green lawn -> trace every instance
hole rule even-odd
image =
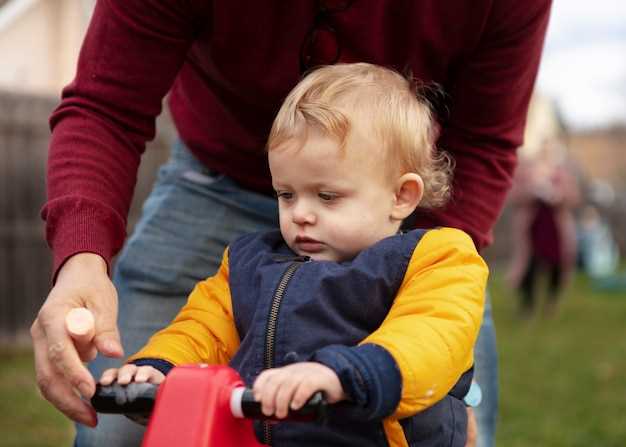
[[[73,429],[65,417],[59,413],[39,395],[34,377],[32,353],[28,351],[10,351],[5,348],[0,351],[0,447],[56,447],[72,445]]]
[[[498,447],[626,447],[626,293],[601,293],[593,290],[584,278],[577,278],[565,297],[560,314],[554,319],[537,318],[521,322],[517,317],[515,299],[499,281],[495,280],[491,287],[497,329],[500,359],[501,405],[498,439]],[[71,446],[72,426],[37,394],[34,377],[31,352],[0,350],[0,446],[22,447]]]
[[[497,445],[506,447],[531,446],[569,447],[626,447],[626,292],[597,292],[585,278],[577,277],[563,297],[561,312],[554,319],[538,318],[528,321],[520,321],[516,316],[517,303],[503,285],[497,282],[492,286],[500,360],[501,406]]]

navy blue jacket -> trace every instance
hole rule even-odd
[[[417,230],[384,239],[347,262],[312,261],[294,254],[283,241],[279,231],[244,236],[229,246],[227,260],[227,283],[232,321],[240,343],[227,359],[250,386],[262,370],[299,361],[318,361],[336,371],[349,400],[334,406],[324,423],[302,423],[282,422],[271,427],[271,434],[261,422],[257,424],[259,438],[278,446],[375,446],[398,445],[421,446],[465,446],[466,412],[462,399],[471,383],[471,350],[481,318],[461,319],[453,312],[480,314],[486,269],[468,237],[457,229]],[[429,329],[434,323],[440,333],[450,327],[454,338],[458,319],[464,331],[471,322],[471,343],[463,343],[465,351],[456,362],[456,372],[425,390],[424,396],[414,394],[413,364],[441,361],[437,356],[420,358],[419,342],[414,352],[410,337],[433,338],[431,333],[412,331],[426,320]],[[202,361],[216,363],[215,358],[181,358],[167,346],[176,345],[175,337],[191,319],[208,318],[198,313],[199,300],[216,300],[212,288],[220,279],[220,272],[200,289],[193,292],[188,304],[170,327],[155,336],[135,358],[137,363],[150,363],[166,371],[169,365]],[[421,288],[435,292],[445,324],[435,321],[428,311],[423,314],[394,315],[397,306],[412,306],[419,296],[412,292]],[[440,357],[447,359],[458,347],[452,347]],[[436,292],[445,281],[445,297]],[[226,337],[212,343],[230,344]],[[458,303],[446,295],[458,293]],[[435,396],[433,389],[448,387]],[[425,251],[417,249],[426,238]],[[420,407],[420,397],[430,401]],[[208,310],[209,319],[215,318],[215,312]],[[436,275],[428,272],[439,265]],[[479,304],[467,309],[469,301]],[[466,267],[472,274],[463,274]]]

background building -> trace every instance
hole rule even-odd
[[[24,92],[56,96],[63,85],[67,84],[73,77],[78,52],[95,0],[0,0],[0,53],[2,57],[2,68],[0,72],[0,89],[16,92]]]

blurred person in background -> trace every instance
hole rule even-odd
[[[520,311],[523,316],[528,317],[534,313],[537,300],[537,284],[544,272],[547,276],[547,295],[545,305],[546,312],[550,315],[554,315],[560,295],[567,282],[576,260],[576,228],[574,210],[581,199],[576,177],[568,163],[565,147],[557,140],[551,139],[545,142],[537,154],[520,162],[516,173],[510,198],[513,209],[512,219],[513,255],[507,278],[520,295]]]
[[[102,417],[95,431],[96,417],[90,405],[71,392],[75,389],[87,399],[94,393],[95,381],[79,360],[89,360],[96,349],[101,355],[88,367],[96,377],[105,369],[118,366],[124,350],[134,353],[152,333],[168,324],[196,282],[216,272],[224,246],[241,234],[277,226],[277,216],[264,149],[270,125],[284,97],[306,71],[317,65],[362,61],[389,67],[440,85],[447,95],[446,112],[439,115],[439,145],[456,159],[453,200],[444,210],[414,216],[415,227],[451,226],[468,232],[480,250],[491,242],[491,230],[501,210],[516,164],[516,150],[522,143],[527,108],[537,72],[551,5],[551,0],[455,0],[450,2],[345,0],[282,2],[240,2],[107,0],[98,2],[83,44],[74,81],[64,89],[61,103],[51,118],[52,135],[48,167],[48,200],[42,213],[47,225],[47,239],[54,255],[54,286],[31,328],[39,388],[45,397],[79,425],[76,445],[139,445],[142,429],[120,418]],[[111,272],[111,259],[124,245],[127,215],[145,142],[154,136],[155,118],[168,91],[170,109],[179,137],[143,209],[143,214]],[[479,446],[493,446],[497,408],[497,363],[493,322],[488,304],[477,344],[475,377],[483,391],[483,401],[477,410]],[[63,318],[72,307],[87,306],[96,316],[96,335],[92,344],[79,353],[65,332]]]
[[[608,200],[604,200],[600,194],[596,194],[593,187],[587,203],[578,214],[577,228],[578,244],[578,266],[584,273],[588,275],[594,288],[607,292],[618,293],[626,293],[626,274],[620,271],[620,250],[609,220],[607,216],[609,212],[610,207],[617,208],[614,203],[614,194],[608,194]],[[602,189],[611,188],[606,183]],[[612,189],[608,190],[612,193]]]
[[[600,212],[597,206],[592,203],[588,203],[582,209],[579,215],[577,228],[578,244],[578,263],[584,272],[594,279],[599,279],[606,278],[616,273],[619,265],[619,250],[614,238],[610,227],[607,221]]]

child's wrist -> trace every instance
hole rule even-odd
[[[322,367],[328,376],[328,384],[329,384],[326,397],[329,403],[336,403],[340,401],[347,400],[349,397],[345,391],[338,375],[333,369],[323,363],[315,361],[314,363]]]
[[[173,369],[175,365],[170,362],[166,360],[153,358],[139,358],[131,360],[127,363],[132,364],[139,366],[150,366],[159,371],[164,375],[166,375]]]

